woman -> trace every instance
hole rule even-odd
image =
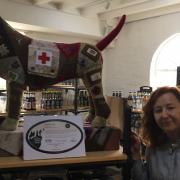
[[[180,180],[180,89],[173,87],[161,87],[154,91],[151,96],[149,100],[143,109],[144,115],[142,122],[142,139],[146,144],[147,149],[146,150],[145,160],[144,163],[141,159],[140,150],[140,140],[138,136],[134,134],[132,136],[133,141],[131,150],[132,152],[132,157],[134,160],[132,171],[132,176],[134,180],[144,180],[148,179],[153,180]]]

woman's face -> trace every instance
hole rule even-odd
[[[180,134],[180,103],[174,94],[170,93],[165,93],[159,97],[155,103],[153,111],[154,113],[154,117],[157,124],[167,135],[175,134],[179,136]]]

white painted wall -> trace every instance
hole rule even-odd
[[[122,90],[124,96],[128,96],[127,95],[129,91],[135,91],[139,90],[139,87],[145,85],[149,85],[150,71],[150,66],[153,55],[156,50],[161,43],[166,39],[172,35],[180,32],[180,13],[176,13],[142,20],[126,23],[120,34],[114,48],[110,48],[105,51],[105,55],[103,72],[103,76],[104,94],[111,95],[113,90]],[[166,80],[166,77],[163,78]]]

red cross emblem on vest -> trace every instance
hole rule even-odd
[[[37,50],[36,63],[37,64],[42,65],[51,66],[52,56],[52,52],[48,51]]]
[[[49,61],[50,57],[47,56],[46,52],[42,52],[42,55],[38,56],[38,58],[41,62],[42,64],[46,64],[46,61]]]

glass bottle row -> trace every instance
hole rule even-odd
[[[73,107],[75,103],[75,90],[71,89],[61,89],[59,90],[52,90],[34,91],[36,92],[30,91],[25,91],[23,92],[22,105],[22,109],[27,110],[41,110],[58,109],[70,107]],[[79,107],[88,106],[89,106],[89,98],[87,90],[79,90],[77,96],[77,102],[76,102]]]

